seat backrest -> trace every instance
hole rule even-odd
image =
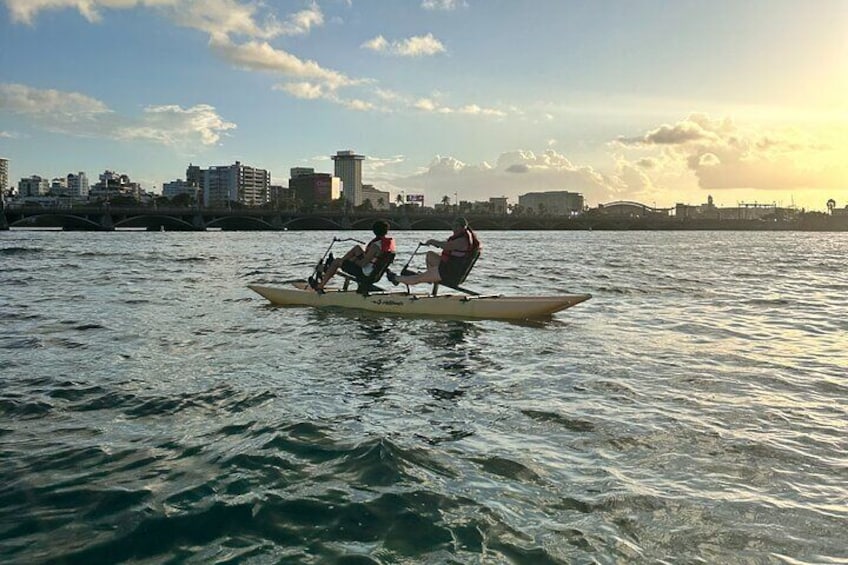
[[[475,249],[463,258],[464,264],[458,267],[456,272],[458,276],[453,280],[447,280],[443,279],[440,283],[446,286],[455,287],[464,282],[476,263],[482,251],[478,248]]]
[[[385,253],[382,253],[374,264],[374,267],[371,273],[366,279],[367,282],[374,283],[381,279],[390,265],[391,265],[395,258],[396,254],[392,252]]]

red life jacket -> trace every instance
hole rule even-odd
[[[441,261],[446,261],[453,257],[462,258],[475,251],[481,248],[481,244],[476,236],[470,228],[464,228],[462,232],[458,234],[452,234],[447,240],[448,242],[465,237],[467,238],[468,244],[465,250],[460,249],[450,250],[452,251],[443,250],[441,256]]]
[[[380,253],[373,258],[371,262],[373,264],[383,255],[387,253],[396,253],[396,247],[394,239],[386,236],[381,237],[376,237],[369,242],[367,247],[370,247],[371,244],[378,242],[380,243]]]

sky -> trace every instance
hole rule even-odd
[[[427,203],[506,196],[514,204],[526,192],[561,190],[582,193],[588,206],[624,200],[660,207],[704,203],[710,195],[720,207],[756,202],[824,211],[829,198],[848,206],[848,0],[312,0],[0,0],[0,156],[9,159],[10,185],[31,174],[51,178],[83,171],[94,181],[105,169],[124,173],[150,191],[161,192],[161,183],[184,177],[188,164],[204,167],[241,163],[270,171],[273,184],[287,185],[291,167],[312,167],[319,172],[333,172],[332,154],[345,149],[365,155],[363,181],[392,195],[423,193]]]

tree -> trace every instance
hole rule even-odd
[[[403,196],[402,194],[398,194],[395,199],[398,206],[402,205],[404,201]]]
[[[378,199],[378,208],[383,210],[385,203],[384,197],[380,196]]]
[[[836,206],[836,204],[835,200],[831,198],[831,199],[828,200],[826,206],[827,204],[828,212],[832,214],[834,209]]]

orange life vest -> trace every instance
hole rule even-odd
[[[386,236],[381,237],[376,237],[368,243],[368,248],[372,244],[378,242],[380,243],[380,253],[372,259],[371,263],[376,263],[377,259],[382,255],[386,253],[396,253],[396,247],[394,239]]]
[[[450,250],[452,251],[443,250],[441,254],[441,260],[446,261],[453,257],[461,258],[464,257],[470,253],[481,248],[481,244],[476,236],[470,228],[464,228],[462,232],[458,234],[452,234],[447,240],[448,242],[465,237],[467,238],[468,244],[465,250],[460,249]]]

